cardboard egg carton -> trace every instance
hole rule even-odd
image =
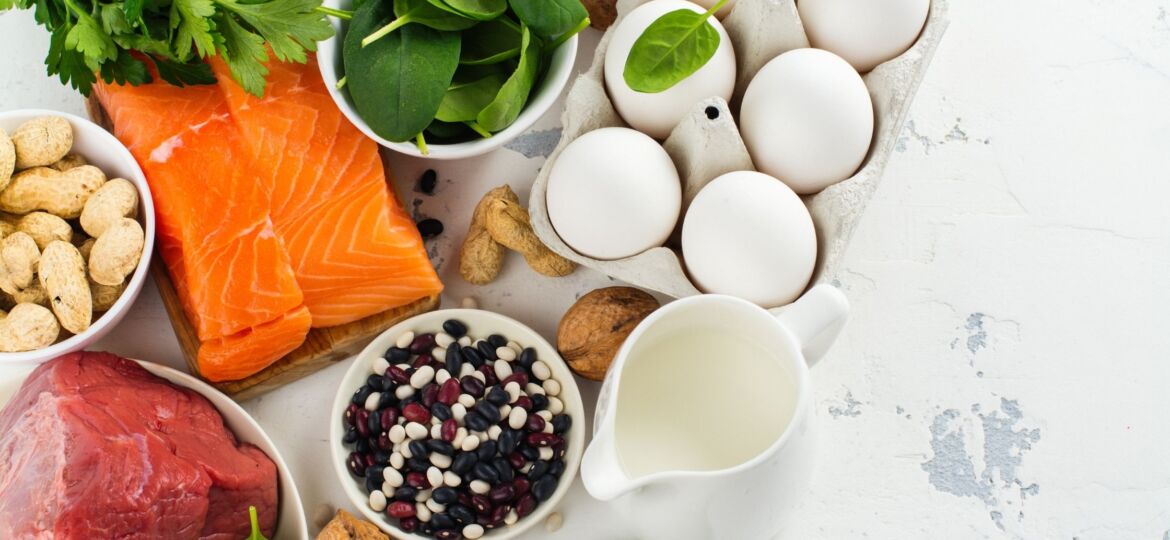
[[[701,102],[673,131],[663,145],[676,164],[683,186],[683,211],[680,215],[679,229],[690,200],[711,180],[727,172],[755,169],[739,132],[732,113],[749,82],[763,65],[781,53],[810,45],[798,16],[795,0],[741,0],[722,22],[734,46],[737,64],[737,83],[732,106],[717,96]],[[853,176],[814,195],[802,197],[811,214],[817,232],[818,255],[812,283],[830,282],[838,276],[845,251],[856,225],[875,190],[895,145],[913,98],[947,27],[947,0],[932,0],[929,15],[919,39],[908,51],[863,75],[875,109],[875,137],[863,164]],[[550,249],[571,260],[625,282],[677,298],[701,293],[688,277],[678,249],[678,230],[666,247],[656,247],[631,257],[617,260],[597,260],[578,253],[559,238],[547,215],[546,192],[549,174],[561,151],[580,135],[604,127],[628,127],[615,110],[607,94],[603,77],[604,60],[613,29],[601,38],[590,69],[578,77],[569,90],[562,119],[563,131],[561,140],[533,184],[529,208],[535,232]],[[619,0],[617,26],[628,12],[649,0]]]

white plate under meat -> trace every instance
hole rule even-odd
[[[307,522],[303,505],[289,469],[273,443],[258,424],[236,403],[207,384],[187,374],[168,367],[138,360],[143,367],[153,374],[180,386],[192,389],[209,400],[220,413],[226,425],[240,441],[253,444],[267,454],[277,467],[279,483],[279,514],[274,539],[308,539]],[[0,364],[0,409],[6,404],[18,390],[28,376],[38,365],[29,363],[13,364]]]

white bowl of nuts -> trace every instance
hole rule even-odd
[[[154,207],[145,177],[131,153],[110,133],[88,120],[73,115],[46,110],[19,110],[0,113],[0,362],[39,362],[85,348],[102,337],[123,318],[142,289],[155,238]]]
[[[508,317],[480,310],[456,309],[431,312],[408,319],[382,333],[351,363],[334,400],[329,429],[333,466],[347,495],[365,517],[396,538],[423,540],[431,538],[504,539],[519,535],[550,514],[575,480],[585,443],[585,416],[580,394],[569,369],[553,347],[536,332]]]

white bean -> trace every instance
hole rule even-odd
[[[545,527],[546,531],[551,533],[555,532],[561,528],[563,524],[563,516],[558,512],[552,512],[548,517],[545,523]]]
[[[428,498],[425,502],[426,506],[431,510],[436,513],[440,513],[445,512],[446,508],[443,504],[439,503],[432,498]]]
[[[445,471],[443,475],[444,484],[449,487],[456,487],[460,486],[462,481],[461,477],[457,474],[451,471]]]
[[[518,521],[519,517],[516,511],[513,509],[506,514],[504,521],[505,525],[513,525]]]
[[[529,382],[525,387],[526,393],[530,396],[538,394],[545,395],[546,393],[542,386],[533,382]]]
[[[431,438],[436,439],[441,438],[441,424],[436,423],[432,425],[430,431]],[[436,419],[431,419],[434,420]]]
[[[502,432],[502,428],[497,425],[491,425],[487,431],[488,437],[492,440],[497,440],[499,436]]]
[[[405,464],[405,457],[399,452],[395,452],[391,454],[389,462],[391,466],[395,469],[401,469]]]
[[[421,389],[431,382],[435,376],[435,369],[429,365],[424,365],[416,370],[414,374],[410,376],[410,385],[416,389]]]
[[[550,379],[545,380],[542,384],[542,386],[548,396],[558,396],[561,390],[561,386],[559,382],[554,379]]]
[[[394,488],[400,487],[404,482],[404,478],[402,474],[398,469],[392,467],[388,467],[383,469],[383,474],[385,482]]]
[[[527,410],[517,407],[512,409],[508,417],[509,426],[513,429],[520,429],[525,426],[527,419]]]
[[[484,528],[478,524],[475,523],[466,525],[462,530],[463,537],[469,540],[475,540],[481,538],[484,534]]]
[[[471,345],[472,341],[470,337],[468,336],[464,336],[460,338],[457,342],[460,346],[465,347],[467,347]]]
[[[547,410],[540,410],[542,411],[537,411],[537,415],[545,419],[546,422],[551,422],[553,416],[552,413]]]
[[[445,369],[441,369],[436,372],[435,378],[435,382],[441,385],[451,378],[449,371]]]
[[[485,494],[489,492],[491,488],[490,484],[482,480],[473,480],[469,485],[470,489],[473,493],[480,494]]]
[[[423,503],[416,503],[416,517],[419,521],[424,523],[429,522],[433,514],[429,508]]]
[[[462,445],[462,441],[468,437],[468,430],[464,427],[458,427],[455,436],[451,444],[455,447],[459,447]]]
[[[381,398],[381,392],[372,392],[367,398],[364,404],[365,409],[372,412],[377,410],[377,406]]]
[[[399,385],[395,391],[395,395],[399,400],[403,400],[410,397],[415,393],[415,389],[409,385]]]
[[[464,439],[461,444],[460,448],[465,452],[474,450],[479,447],[480,441],[478,437],[469,436]]]
[[[507,404],[506,404],[498,408],[500,418],[506,418],[509,416],[512,406]]]
[[[548,399],[549,403],[547,408],[550,413],[554,415],[561,414],[564,410],[564,404],[559,398],[555,397],[549,397]]]
[[[373,372],[379,375],[384,375],[386,371],[390,365],[388,361],[381,357],[379,357],[374,360],[372,364],[372,368]]]
[[[426,475],[428,483],[433,487],[440,487],[443,483],[443,472],[436,466],[432,466],[427,469]]]
[[[493,366],[494,368],[494,372],[498,380],[503,380],[512,374],[512,369],[510,364],[502,358],[495,361]]]
[[[404,458],[409,459],[413,457],[413,453],[409,446],[410,445],[402,445],[398,450]]]
[[[554,425],[550,422],[545,422],[544,426],[541,430],[545,433],[554,433],[555,429]]]
[[[426,489],[418,491],[415,497],[415,502],[422,502],[426,501],[430,499],[432,494],[432,489]]]
[[[475,372],[475,368],[468,362],[462,365],[460,369],[459,377],[462,378]]]
[[[504,390],[508,393],[509,397],[509,403],[514,403],[518,400],[521,395],[522,391],[519,382],[515,381],[511,381],[504,386]]]
[[[496,350],[496,354],[499,359],[508,362],[514,361],[516,359],[517,355],[516,351],[509,347],[505,346],[503,347],[498,347]]]
[[[542,381],[552,377],[551,368],[546,363],[541,360],[537,360],[532,364],[531,369],[532,374],[538,379]]]
[[[441,348],[445,349],[455,342],[455,338],[445,332],[441,332],[435,335],[435,339],[436,345]]]
[[[427,437],[429,433],[429,430],[421,424],[416,422],[409,422],[405,427],[406,436],[412,440],[421,440]]]
[[[451,407],[452,412],[452,416],[458,423],[462,423],[467,412],[466,407],[461,403],[455,402]]]
[[[432,357],[440,362],[444,362],[446,355],[446,349],[437,347],[435,347],[431,352]]]
[[[476,370],[478,371],[474,371],[469,375],[476,378],[482,382],[486,383],[486,377],[483,372]]]
[[[523,348],[519,344],[514,341],[510,341],[505,345],[514,351],[518,355],[522,353]]]
[[[377,491],[371,491],[369,498],[369,507],[376,512],[380,512],[386,509],[387,503],[386,495],[379,490]]]
[[[405,440],[406,436],[405,428],[401,425],[396,424],[388,430],[388,436],[390,441],[395,444],[400,443]]]
[[[461,394],[457,400],[459,404],[463,405],[465,409],[469,409],[475,406],[476,401],[474,397],[468,394]]]
[[[396,347],[401,348],[407,348],[411,345],[415,338],[415,335],[413,331],[408,331],[398,336],[395,343]]]
[[[554,450],[550,447],[542,447],[538,449],[538,451],[540,460],[548,461],[552,459],[554,455]]]
[[[450,467],[453,461],[451,456],[449,456],[435,452],[436,453],[431,453],[429,459],[432,464],[441,469],[446,469]]]

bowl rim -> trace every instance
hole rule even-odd
[[[243,440],[237,430],[231,428],[228,424],[230,417],[248,425],[255,431],[257,437],[251,437],[252,441],[244,441],[257,447],[269,457],[277,468],[279,507],[277,523],[279,538],[308,538],[308,526],[303,504],[291,470],[280,453],[279,446],[272,441],[267,432],[260,423],[239,404],[200,379],[182,371],[169,366],[139,359],[127,358],[140,365],[152,374],[178,386],[190,389],[208,400],[219,413],[229,431],[239,440]],[[16,370],[25,373],[21,383],[39,364],[25,363],[23,364],[0,364],[0,372],[10,372]],[[293,514],[286,519],[296,526],[298,530],[288,531],[279,528],[286,511]],[[0,403],[1,410],[5,403]]]
[[[526,104],[515,121],[506,128],[488,138],[452,144],[427,144],[429,153],[423,154],[413,142],[394,142],[377,135],[351,105],[348,94],[336,86],[339,72],[336,66],[341,50],[340,43],[344,36],[343,21],[331,17],[334,32],[331,37],[318,43],[318,68],[331,97],[344,116],[362,133],[382,146],[403,154],[425,159],[452,160],[478,156],[502,147],[528,130],[551,109],[565,89],[574,72],[580,34],[575,34],[554,50],[549,64],[539,84],[535,85]],[[322,6],[338,9],[347,9],[351,0],[325,0]]]
[[[73,127],[75,139],[82,136],[97,139],[97,145],[108,149],[113,161],[119,161],[130,174],[122,177],[133,183],[138,190],[140,221],[144,229],[144,247],[138,266],[130,277],[126,287],[112,307],[91,323],[90,327],[83,332],[69,337],[44,348],[31,351],[0,353],[0,363],[13,362],[43,362],[55,357],[82,349],[102,337],[116,326],[130,309],[144,286],[153,255],[156,228],[154,202],[146,178],[137,161],[125,145],[107,130],[90,120],[71,113],[46,109],[32,108],[0,112],[0,124],[10,121],[19,122],[42,116],[57,116],[67,119]]]
[[[341,441],[343,433],[342,416],[359,381],[364,380],[370,361],[391,345],[402,332],[422,328],[439,330],[443,321],[456,318],[473,330],[478,322],[487,321],[491,324],[509,328],[509,338],[525,346],[536,348],[540,359],[547,363],[562,388],[560,396],[565,406],[565,412],[573,418],[573,428],[570,432],[565,460],[566,468],[553,495],[533,512],[513,525],[487,531],[482,538],[490,540],[504,540],[522,534],[553,512],[575,482],[585,448],[586,413],[578,386],[571,371],[554,346],[533,329],[510,317],[486,310],[457,308],[432,311],[409,318],[393,326],[377,336],[362,352],[350,359],[351,363],[340,382],[332,405],[329,423],[329,443],[333,468],[347,497],[367,519],[384,531],[404,540],[433,540],[429,537],[402,531],[381,514],[369,509],[368,500],[343,462],[350,452]]]

